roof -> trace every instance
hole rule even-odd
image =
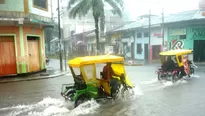
[[[100,55],[98,56],[92,56],[78,57],[73,59],[68,62],[68,65],[72,67],[79,67],[83,65],[91,64],[102,63],[113,62],[117,62],[124,61],[124,58],[122,57],[111,55]]]
[[[86,35],[91,33],[95,31],[94,29],[89,29],[91,30],[86,30],[82,32],[75,33],[72,35],[78,35],[82,34]]]
[[[182,55],[189,54],[193,53],[193,50],[169,50],[171,51],[167,51],[159,53],[159,55],[164,55],[168,56],[175,55]]]
[[[50,41],[51,43],[56,41],[60,41],[59,40],[58,38],[55,38]]]
[[[167,23],[171,23],[183,21],[196,20],[201,19],[205,19],[204,15],[203,17],[202,14],[202,10],[201,12],[198,8],[197,10],[186,11],[177,13],[175,14],[171,14],[167,16],[164,16],[164,21],[165,25]],[[138,19],[137,21],[127,24],[126,24],[123,26],[113,31],[121,31],[131,29],[142,27],[145,27],[149,25],[149,19],[147,18],[143,18],[145,19]],[[153,25],[158,25],[160,26],[162,22],[162,17],[160,16],[152,18],[151,19],[151,27],[155,26]]]
[[[95,36],[95,32],[94,32],[87,34],[86,37],[90,37]]]

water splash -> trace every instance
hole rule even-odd
[[[2,108],[0,110],[1,112],[0,115],[2,115],[1,113],[2,113],[6,112],[7,114],[5,115],[10,116],[22,115],[41,116],[61,116],[66,115],[73,116],[77,116],[83,114],[89,114],[97,110],[94,109],[97,109],[100,105],[98,104],[93,100],[86,102],[85,103],[78,106],[77,108],[70,110],[65,106],[65,102],[63,100],[59,99],[52,98],[50,97],[46,97],[41,101],[35,104],[25,105],[19,105],[10,107]],[[69,104],[70,106],[74,104]]]
[[[180,85],[181,84],[185,84],[189,82],[185,81],[187,80],[181,79],[179,80],[174,83],[170,81],[167,81],[163,83],[163,88],[174,86]]]
[[[129,89],[125,91],[124,90],[124,94],[121,90],[120,93],[121,94],[120,99],[124,102],[128,102],[134,100],[135,100],[139,97],[143,95],[144,95],[140,88],[141,87],[135,86],[131,89]]]
[[[91,112],[91,114],[95,112],[97,108],[98,109],[100,106],[95,100],[91,100],[86,102],[82,104],[81,104],[76,108],[72,110],[69,114],[69,116],[76,116],[84,114],[90,114]]]
[[[191,75],[191,77],[196,78],[200,78],[200,76],[196,75],[192,74],[194,75]]]
[[[158,79],[156,78],[154,79],[153,79],[149,81],[147,81],[141,82],[142,85],[151,84],[157,83],[158,81]]]

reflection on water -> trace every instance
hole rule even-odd
[[[145,115],[149,115],[151,114],[146,114],[147,111],[143,111],[143,103],[145,108],[151,106],[146,104],[143,102],[139,102],[144,100],[141,99],[145,99],[144,93],[147,94],[146,92],[149,91],[153,91],[166,88],[177,86],[183,84],[189,83],[189,79],[198,78],[200,77],[196,75],[194,75],[190,78],[186,77],[173,83],[170,81],[162,81],[160,82],[156,79],[155,79],[148,81],[142,82],[139,86],[135,86],[132,91],[126,91],[124,97],[120,96],[118,99],[114,100],[106,100],[102,103],[98,103],[94,100],[88,101],[74,109],[73,106],[74,106],[73,102],[70,102],[59,99],[57,99],[49,97],[45,98],[41,101],[35,104],[28,104],[30,105],[21,104],[14,106],[2,108],[0,110],[0,116],[77,116],[81,115],[88,116],[97,116],[95,115],[102,116],[106,115],[109,116],[136,115],[141,113],[141,114]],[[147,99],[144,101],[150,100],[146,98]],[[144,96],[144,97],[140,97],[140,96]],[[152,101],[151,99],[150,102]],[[155,103],[150,103],[153,104]]]
[[[121,114],[121,112],[125,112],[127,110],[125,109],[121,109],[122,107],[127,106],[127,105],[132,103],[132,100],[136,100],[137,97],[135,96],[139,96],[144,95],[138,87],[135,87],[133,90],[134,94],[132,93],[132,97],[129,93],[125,93],[130,97],[128,98],[124,97],[124,98],[119,97],[118,99],[114,100],[106,100],[102,103],[98,103],[94,100],[88,101],[83,104],[79,105],[78,107],[74,109],[73,106],[74,105],[73,102],[69,102],[59,99],[57,99],[49,97],[45,98],[41,101],[35,104],[24,105],[24,104],[19,105],[10,107],[1,108],[0,111],[0,115],[3,116],[18,116],[16,115],[23,116],[65,116],[63,115],[70,116],[89,115],[95,115],[102,112],[106,111],[106,110],[111,108],[116,111],[118,112],[118,108],[120,112],[116,114]]]
[[[1,113],[0,114],[2,116],[18,116],[16,115],[23,116],[55,116],[53,115],[58,116],[68,115],[71,116],[79,116],[77,115],[92,113],[92,111],[96,111],[94,110],[99,107],[99,104],[98,104],[93,100],[87,102],[74,109],[68,109],[66,106],[64,101],[62,100],[48,97],[46,98],[45,98],[41,101],[35,104],[27,105],[19,105],[10,107],[2,108],[0,110]],[[70,103],[69,106],[74,105]]]

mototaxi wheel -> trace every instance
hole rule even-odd
[[[194,68],[190,68],[190,75],[193,75],[195,72]]]
[[[121,84],[120,80],[116,79],[117,78],[112,78],[110,82],[111,91],[111,95],[114,99],[118,98],[118,95],[120,90]]]
[[[85,95],[82,95],[78,97],[75,101],[74,106],[75,108],[79,106],[79,105],[84,103],[90,99]]]
[[[72,99],[72,98],[76,92],[77,91],[74,90],[70,91],[66,94],[67,98],[65,98],[65,100]]]
[[[130,96],[131,98],[134,94],[134,92],[133,88],[129,87],[125,87],[123,86],[121,90],[121,94],[122,98],[126,99],[130,99]]]
[[[158,75],[158,81],[161,81],[162,77],[161,79],[161,74],[158,73],[157,77]]]
[[[178,76],[179,75],[176,74],[172,75],[172,82],[175,83]]]

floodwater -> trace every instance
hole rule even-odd
[[[163,81],[159,82],[153,72],[154,67],[148,66],[143,66],[141,67],[126,67],[129,76],[135,86],[134,91],[135,95],[129,96],[129,95],[124,98],[119,98],[116,100],[105,100],[98,103],[94,100],[88,101],[74,109],[72,102],[66,101],[60,96],[60,90],[62,84],[69,83],[73,82],[71,76],[67,75],[60,77],[46,80],[42,80],[23,82],[12,83],[4,84],[0,84],[0,116],[170,116],[174,115],[179,116],[194,116],[192,115],[203,116],[205,113],[205,105],[204,92],[205,90],[203,72],[197,72],[197,74],[190,78],[184,78],[174,83],[167,81]]]

